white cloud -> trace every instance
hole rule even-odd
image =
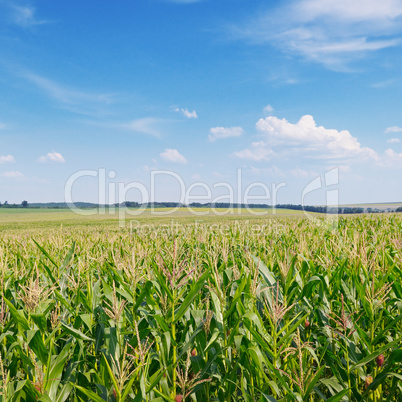
[[[10,163],[15,162],[15,160],[13,156],[11,155],[0,155],[0,164],[6,163]]]
[[[255,125],[260,133],[262,140],[257,142],[252,143],[250,147],[235,153],[237,157],[256,161],[267,160],[271,159],[274,155],[291,157],[298,156],[305,159],[316,159],[343,160],[357,157],[378,160],[378,157],[375,151],[369,148],[361,146],[357,139],[346,130],[337,131],[336,129],[328,129],[322,126],[317,126],[312,116],[306,114],[297,123],[293,124],[284,119],[280,119],[274,116],[270,116],[264,119],[260,119]]]
[[[310,172],[306,170],[298,168],[294,169],[293,168],[290,172],[292,176],[299,178],[305,177],[309,176],[314,175],[314,172]]]
[[[377,89],[381,89],[388,88],[395,85],[398,81],[394,79],[387,79],[389,80],[385,80],[374,83],[370,85],[372,87]]]
[[[394,126],[386,128],[385,133],[397,133],[402,132],[402,128],[397,126]]]
[[[335,167],[339,168],[340,173],[349,173],[351,171],[351,167],[347,165],[342,165],[338,166]]]
[[[259,16],[244,26],[233,31],[234,35],[258,44],[270,43],[279,48],[282,52],[299,55],[322,64],[334,70],[348,70],[348,63],[372,52],[399,45],[401,41],[399,37],[401,30],[402,0],[386,0],[382,1],[374,0],[305,0],[284,2],[273,11]]]
[[[93,93],[74,88],[68,87],[48,78],[42,76],[28,71],[24,71],[19,74],[25,79],[36,86],[40,91],[44,92],[47,96],[56,101],[65,108],[73,112],[86,115],[95,113],[100,105],[109,105],[114,103],[114,96],[111,94]]]
[[[19,179],[24,178],[24,176],[21,172],[17,171],[8,171],[10,172],[5,172],[1,174],[2,177],[14,179]]]
[[[400,141],[400,139],[398,138],[391,138],[387,140],[387,143],[399,143]]]
[[[148,118],[143,118],[134,120],[126,124],[121,125],[121,127],[127,129],[131,131],[147,134],[156,137],[160,137],[160,132],[156,126],[159,122],[159,120],[155,118],[151,117],[146,117]]]
[[[175,149],[171,149],[167,148],[169,149],[165,149],[165,151],[160,154],[161,158],[168,162],[186,164],[188,160]]]
[[[328,17],[340,21],[349,21],[354,23],[363,22],[370,22],[377,23],[381,21],[384,23],[390,23],[402,15],[402,2],[399,0],[356,0],[352,1],[346,0],[305,0],[296,4],[295,9],[301,13],[302,19],[309,21]]]
[[[210,129],[210,133],[208,137],[209,141],[213,142],[217,140],[217,139],[221,139],[233,137],[238,137],[242,135],[244,131],[242,127],[215,127]]]
[[[35,14],[37,10],[33,7],[25,6],[10,5],[12,22],[24,28],[28,28],[33,26],[40,25],[48,23],[48,21],[42,20],[37,19]]]
[[[284,177],[286,176],[283,170],[279,168],[275,165],[271,165],[270,167],[260,167],[250,166],[249,170],[250,170],[251,173],[255,175],[269,177],[269,176],[280,177]]]
[[[25,77],[47,92],[50,96],[62,102],[67,103],[75,103],[85,101],[104,103],[109,104],[113,103],[112,96],[109,94],[95,94],[72,88],[69,88],[49,79],[38,75],[32,74],[26,74]]]
[[[180,112],[181,114],[189,119],[193,118],[196,119],[198,118],[197,112],[194,109],[191,113],[187,108],[176,108],[175,110],[176,112]]]
[[[49,152],[51,153],[47,153],[45,156],[41,156],[38,160],[39,162],[44,163],[49,162],[60,163],[64,163],[65,161],[64,157],[59,153],[57,152]]]
[[[378,164],[383,167],[394,168],[402,168],[402,153],[398,153],[393,150],[393,149],[390,148],[385,151],[385,157],[380,160],[382,161]]]
[[[269,103],[268,105],[264,107],[263,112],[267,114],[271,113],[275,110],[274,109]]]
[[[128,122],[121,122],[87,120],[85,123],[92,126],[99,127],[103,129],[112,130],[122,130],[146,134],[157,138],[161,137],[163,133],[160,128],[161,125],[168,122],[168,120],[161,119],[153,117],[146,117],[132,120]]]
[[[385,151],[386,156],[390,157],[391,158],[396,158],[402,160],[402,153],[397,153],[393,150],[390,148]]]
[[[234,153],[235,156],[241,159],[251,160],[256,161],[270,160],[276,153],[271,149],[263,142],[253,142],[250,147],[240,151]]]

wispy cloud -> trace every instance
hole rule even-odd
[[[64,163],[65,161],[64,157],[59,153],[57,152],[50,152],[45,155],[46,156],[41,156],[38,160],[39,162],[44,163],[50,162],[55,163]]]
[[[130,121],[129,123],[119,125],[121,128],[126,129],[130,131],[141,133],[149,135],[156,137],[160,137],[161,135],[160,131],[157,126],[160,120],[152,117],[145,117],[147,118],[142,118]]]
[[[242,127],[215,127],[210,129],[210,133],[208,137],[209,141],[213,142],[219,139],[223,139],[233,137],[238,137],[242,135],[244,131]]]
[[[187,163],[187,159],[181,154],[180,154],[178,150],[174,149],[165,149],[165,151],[160,154],[160,156],[163,160],[174,163],[186,164]]]
[[[290,171],[291,175],[298,178],[302,178],[310,176],[316,176],[318,175],[317,172],[305,170],[300,168],[295,168]]]
[[[61,106],[73,112],[86,115],[87,114],[92,114],[99,106],[110,105],[114,103],[114,96],[111,94],[93,93],[66,86],[48,78],[28,71],[23,71],[19,74],[25,79],[37,87],[41,91],[50,98],[54,100]]]
[[[249,168],[249,170],[253,175],[269,177],[269,176],[280,177],[286,177],[286,176],[285,172],[281,169],[274,165],[272,165],[268,167],[260,167],[262,166],[257,167],[252,165]]]
[[[104,129],[111,130],[127,131],[131,132],[144,134],[158,138],[161,138],[163,133],[162,128],[161,128],[163,124],[167,124],[170,120],[151,117],[145,117],[124,122],[102,121],[86,120],[85,122],[86,124]]]
[[[1,177],[13,179],[23,179],[25,177],[21,172],[17,171],[10,171],[2,173],[1,172]]]
[[[394,126],[386,128],[385,132],[386,134],[391,133],[398,133],[402,132],[402,127]]]
[[[400,83],[399,80],[393,79],[389,79],[381,81],[371,84],[370,87],[378,89],[383,89],[396,86],[397,84],[399,87]]]
[[[13,156],[11,155],[0,155],[0,164],[8,163],[12,163],[16,161],[15,160]]]
[[[24,28],[28,28],[33,26],[42,25],[50,22],[48,21],[36,18],[36,10],[34,7],[26,6],[13,5],[9,5],[11,20],[14,24]]]
[[[308,21],[313,21],[319,18],[329,18],[340,22],[345,21],[352,23],[369,23],[385,25],[391,24],[402,15],[402,2],[399,0],[356,0],[352,2],[345,0],[304,0],[294,3],[293,10],[299,11],[301,19]]]
[[[233,155],[241,159],[250,160],[257,162],[262,161],[269,161],[276,153],[271,149],[263,142],[253,142],[250,147],[240,151],[235,152]]]
[[[398,138],[391,138],[387,140],[387,143],[399,143],[400,141],[400,139]]]
[[[274,108],[269,104],[267,105],[263,108],[263,111],[265,114],[269,114],[273,112],[274,110]]]
[[[294,1],[284,2],[272,12],[259,15],[250,22],[232,29],[232,33],[235,37],[242,38],[256,44],[270,44],[277,47],[283,52],[302,56],[313,61],[320,63],[331,69],[347,71],[349,62],[357,59],[367,54],[386,48],[398,46],[401,42],[401,34],[402,0],[354,0],[308,0]]]
[[[383,167],[393,168],[397,168],[401,169],[402,167],[402,153],[398,153],[393,150],[393,149],[390,148],[385,151],[385,158],[382,159],[379,165]]]
[[[181,114],[189,119],[193,118],[196,119],[198,118],[197,112],[194,109],[191,113],[187,108],[175,108],[176,113],[177,112],[180,112]]]

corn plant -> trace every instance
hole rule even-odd
[[[378,216],[352,216],[339,219],[337,230],[296,217],[232,221],[224,218],[202,224],[184,220],[172,230],[157,222],[151,222],[152,230],[132,232],[108,224],[3,230],[0,245],[0,401],[7,401],[320,401],[402,401],[402,219],[395,214]]]

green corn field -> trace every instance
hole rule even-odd
[[[156,401],[402,401],[402,218],[396,214],[383,215],[340,217],[336,229],[298,217],[288,216],[266,219],[232,221],[223,217],[210,222],[196,223],[186,220],[171,228],[155,222],[145,230],[121,229],[110,223],[3,229],[0,240],[1,296],[0,309],[0,401]]]

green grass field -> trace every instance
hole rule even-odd
[[[257,217],[247,211],[231,216],[195,216],[182,209],[169,216],[152,216],[149,211],[136,218],[138,226],[119,227],[118,213],[80,217],[66,210],[0,210],[0,401],[157,401],[371,401],[402,401],[402,214],[340,216],[336,226],[317,214],[317,221],[308,220],[301,212],[277,210],[278,214]]]
[[[68,209],[14,209],[0,208],[0,231],[5,230],[29,228],[46,228],[57,227],[61,225],[78,227],[85,226],[100,226],[118,227],[120,217],[118,209],[110,212],[107,209],[104,214],[95,214],[87,216],[79,215]],[[156,208],[153,214],[149,209],[136,216],[131,214],[136,212],[133,209],[131,213],[124,213],[125,226],[130,228],[130,221],[138,221],[145,224],[154,224],[174,222],[193,222],[197,221],[202,222],[241,220],[248,219],[256,220],[281,216],[303,216],[303,213],[299,211],[282,209],[270,210],[253,210],[258,214],[264,213],[264,215],[255,215],[244,209],[239,211],[235,208],[233,214],[228,214],[226,209],[215,209],[221,215],[217,215],[207,208],[193,208],[196,214],[193,213],[186,208],[181,208],[176,210],[165,208]]]

